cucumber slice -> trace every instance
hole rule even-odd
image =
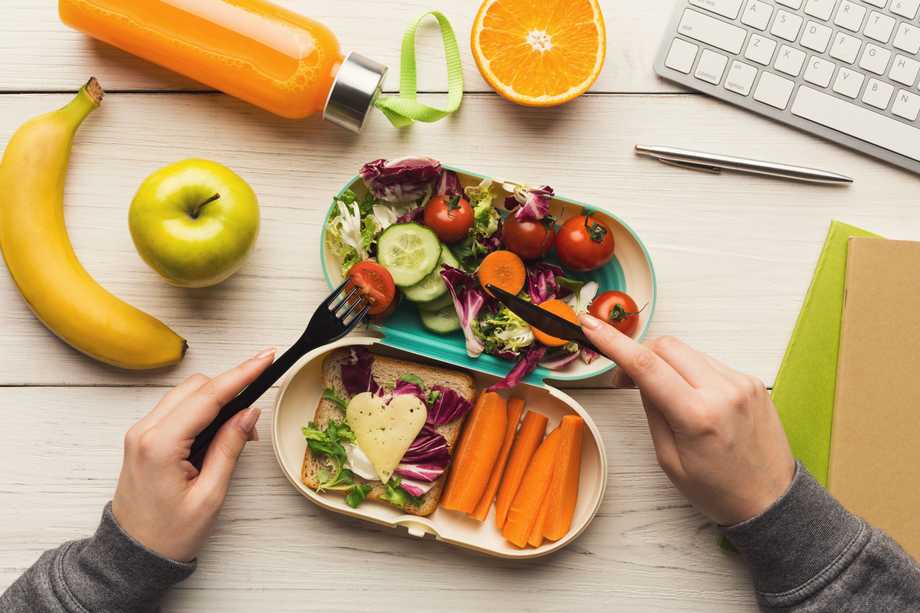
[[[421,302],[417,303],[419,310],[431,312],[437,311],[449,305],[453,308],[453,301],[449,292],[446,292],[439,297],[427,302]]]
[[[430,229],[414,223],[392,225],[383,232],[378,240],[378,261],[388,269],[392,276],[396,285],[402,287],[409,287],[420,282],[437,267],[441,256],[441,245],[435,233]]]
[[[437,311],[431,312],[419,310],[422,323],[425,327],[434,332],[440,334],[446,334],[460,329],[460,321],[452,304]]]
[[[454,256],[446,246],[441,245],[441,254],[438,266],[428,275],[418,283],[410,287],[404,288],[403,291],[407,299],[414,302],[428,302],[436,299],[447,293],[447,287],[440,274],[443,265],[447,265],[458,268],[459,264]]]

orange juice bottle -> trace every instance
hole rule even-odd
[[[380,89],[386,67],[354,52],[343,59],[337,39],[324,25],[263,0],[59,0],[60,16],[65,23],[95,38],[286,118],[299,119],[323,110],[326,119],[355,131],[360,129]]]

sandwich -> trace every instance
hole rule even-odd
[[[413,515],[428,516],[437,508],[452,455],[475,394],[475,382],[470,374],[372,354],[365,348],[352,347],[339,350],[329,355],[323,363],[323,392],[312,421],[302,429],[307,442],[301,474],[302,483],[318,492],[342,492],[349,506],[356,507],[368,500],[382,501]]]

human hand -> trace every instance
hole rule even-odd
[[[720,525],[734,525],[759,515],[772,505],[788,488],[794,475],[795,463],[776,410],[762,381],[733,370],[673,337],[662,337],[641,345],[600,320],[584,313],[581,317],[582,327],[593,344],[618,365],[640,390],[659,464],[677,488],[702,512]]]
[[[193,375],[165,395],[151,411],[128,431],[125,437],[123,465],[112,504],[113,514],[124,531],[149,549],[166,558],[177,561],[190,561],[196,557],[212,529],[225,498],[236,463],[247,441],[258,439],[255,426],[260,414],[259,409],[249,408],[237,414],[221,428],[208,450],[200,474],[188,460],[194,438],[217,416],[219,410],[273,362],[274,350],[266,350],[212,380],[200,374]]]

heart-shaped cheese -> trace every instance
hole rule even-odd
[[[427,408],[416,396],[407,394],[394,396],[389,403],[385,403],[377,396],[369,392],[364,392],[353,397],[346,407],[346,422],[355,434],[357,443],[371,461],[378,476],[383,483],[387,483],[406,452],[421,430],[427,420]]]

